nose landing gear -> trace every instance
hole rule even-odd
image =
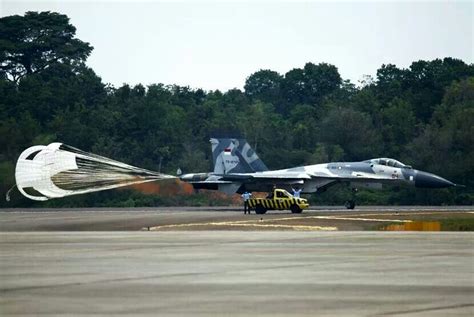
[[[349,200],[345,202],[345,207],[348,209],[354,209],[355,207],[355,201],[353,200]]]

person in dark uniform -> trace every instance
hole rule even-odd
[[[250,214],[249,202],[248,201],[252,195],[252,194],[246,191],[241,195],[244,200],[244,214]]]

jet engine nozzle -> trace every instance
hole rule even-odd
[[[456,184],[452,183],[452,182],[434,174],[429,173],[421,171],[418,171],[415,176],[415,185],[416,187],[427,188],[443,188],[456,186]]]
[[[185,181],[191,182],[196,181],[204,181],[209,177],[209,173],[194,173],[190,174],[184,174],[180,176],[180,180]]]

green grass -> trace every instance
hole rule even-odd
[[[444,231],[474,231],[474,218],[451,218],[449,219],[441,220],[441,230]]]

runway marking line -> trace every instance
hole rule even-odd
[[[300,225],[291,225],[263,223],[264,222],[287,221],[291,220],[312,219],[344,220],[368,221],[385,222],[402,222],[400,223],[412,222],[411,220],[389,219],[354,218],[331,216],[305,216],[303,217],[294,217],[276,218],[261,220],[248,220],[215,222],[180,224],[174,224],[157,226],[142,228],[142,230],[155,231],[163,229],[208,226],[219,226],[242,227],[267,228],[271,228],[290,229],[298,231],[335,231],[339,228],[332,226],[322,226]]]
[[[243,227],[268,228],[291,229],[297,231],[334,231],[338,230],[337,227],[310,226],[308,225],[294,225],[272,224],[252,223],[248,223],[248,221],[237,221],[233,222],[219,222],[199,223],[183,224],[165,225],[159,226],[149,227],[149,231],[156,231],[162,229],[175,228],[186,227],[209,226],[220,226]],[[148,228],[144,228],[141,230],[148,230]]]
[[[410,216],[417,215],[438,214],[445,213],[441,211],[439,212],[429,212],[407,213],[396,213],[388,214],[384,213],[378,214],[375,213],[343,216],[308,216],[296,217],[274,218],[255,220],[256,219],[248,220],[214,222],[179,224],[162,225],[142,228],[142,230],[157,231],[161,229],[207,226],[219,226],[242,227],[267,228],[271,228],[290,229],[298,231],[334,231],[339,229],[333,226],[290,225],[282,224],[272,224],[267,222],[273,222],[312,219],[337,220],[361,221],[370,222],[380,222],[403,223],[412,223],[414,220],[404,219],[374,218],[365,218],[369,216]],[[466,212],[469,213],[474,213],[474,212]]]
[[[378,222],[399,222],[403,223],[408,222],[412,222],[412,220],[392,219],[369,218],[349,217],[328,216],[313,216],[307,218],[311,218],[319,219],[340,220],[353,220],[357,221]]]

